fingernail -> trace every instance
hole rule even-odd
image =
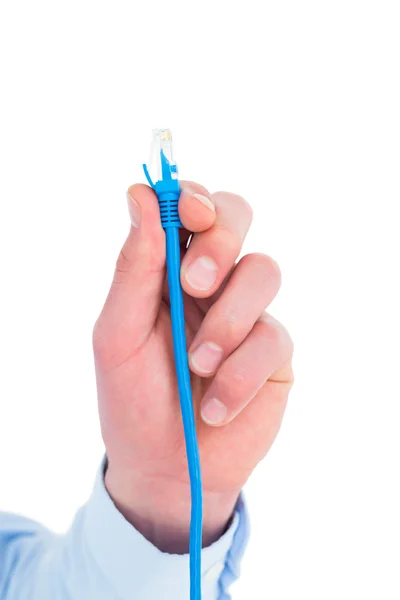
[[[226,418],[227,414],[227,408],[222,402],[215,398],[211,398],[206,400],[202,407],[201,412],[202,419],[209,425],[216,425],[221,423]]]
[[[197,347],[190,355],[190,360],[194,368],[198,371],[204,373],[213,373],[217,369],[222,357],[222,349],[217,345],[211,342],[204,342]]]
[[[198,258],[188,266],[184,274],[187,281],[194,289],[201,290],[207,290],[215,283],[217,276],[217,265],[212,259],[206,256]]]
[[[130,217],[131,223],[133,227],[137,228],[140,226],[141,216],[141,212],[140,207],[138,204],[130,194],[128,191],[126,195],[127,197],[128,206]]]
[[[208,208],[214,212],[215,212],[215,207],[213,203],[209,198],[205,196],[200,194],[194,193],[195,194],[190,194]]]

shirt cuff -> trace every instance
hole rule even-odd
[[[105,487],[104,479],[105,457],[97,474],[92,494],[85,508],[84,533],[88,547],[98,565],[121,600],[130,600],[133,596],[138,599],[165,597],[179,599],[188,598],[189,582],[189,556],[163,553],[134,528],[116,508]],[[202,595],[204,600],[213,599],[223,600],[228,599],[227,590],[230,584],[238,578],[241,560],[249,537],[249,520],[242,493],[237,503],[230,527],[214,544],[202,550]]]

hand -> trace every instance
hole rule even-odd
[[[235,264],[252,220],[251,208],[241,196],[223,192],[211,195],[199,184],[183,182],[178,211],[185,229],[181,230],[182,252],[181,282],[184,290],[185,312],[193,394],[202,467],[204,503],[204,546],[209,545],[221,535],[226,527],[241,489],[256,465],[267,453],[280,427],[293,377],[291,365],[292,342],[284,327],[265,311],[280,287],[280,270],[272,259],[262,254],[248,254]],[[163,551],[186,552],[188,548],[190,513],[190,492],[184,441],[174,364],[165,267],[165,237],[160,222],[157,198],[151,188],[137,183],[129,189],[128,201],[132,225],[117,261],[113,282],[104,306],[94,328],[93,339],[101,425],[108,458],[106,486],[117,507],[134,526]]]

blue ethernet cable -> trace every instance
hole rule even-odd
[[[186,344],[183,296],[180,280],[180,250],[179,229],[182,225],[179,218],[178,205],[180,190],[176,163],[173,157],[172,138],[170,129],[153,130],[153,143],[149,167],[144,164],[143,168],[149,184],[155,191],[159,202],[161,221],[166,237],[166,256],[170,301],[170,307],[175,363],[184,432],[190,482],[191,496],[190,551],[190,600],[201,600],[201,560],[202,538],[202,487],[200,461],[196,430]],[[153,182],[149,172],[150,166],[154,161],[157,168],[155,182]]]

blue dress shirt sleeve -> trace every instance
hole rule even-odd
[[[116,508],[106,490],[104,483],[104,461],[98,472],[92,494],[88,502],[78,511],[71,527],[65,535],[56,535],[37,523],[16,515],[0,513],[0,600],[187,600],[189,592],[189,555],[174,555],[161,552],[139,533]],[[228,591],[230,584],[239,577],[240,562],[247,543],[249,532],[248,514],[242,496],[238,501],[230,527],[220,539],[202,551],[202,600],[228,600],[230,596]]]

